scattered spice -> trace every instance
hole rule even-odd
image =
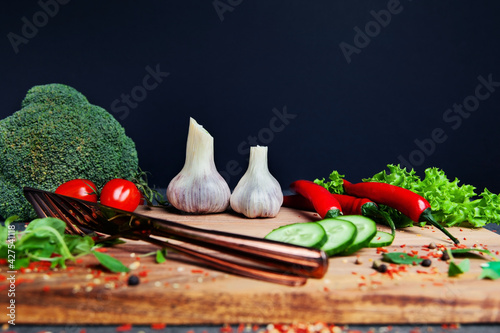
[[[132,330],[132,325],[130,324],[125,324],[118,326],[116,329],[117,332],[124,332]]]
[[[421,263],[422,266],[425,267],[430,267],[432,265],[432,261],[431,260],[427,258],[428,259],[424,259]]]
[[[151,324],[151,329],[154,330],[160,330],[164,329],[167,325],[164,323],[155,323]]]
[[[140,280],[138,276],[136,275],[130,275],[127,281],[127,284],[130,286],[135,286],[139,284],[140,282]]]

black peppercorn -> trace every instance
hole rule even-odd
[[[388,267],[387,266],[386,264],[382,264],[378,266],[377,271],[381,273],[383,273],[387,272]]]
[[[441,260],[446,261],[450,259],[450,257],[447,251],[444,251],[441,257]]]
[[[421,266],[427,267],[431,266],[432,262],[430,259],[425,259],[421,262]]]
[[[134,286],[139,284],[140,282],[140,280],[138,276],[136,275],[130,275],[128,279],[127,284],[130,286]]]

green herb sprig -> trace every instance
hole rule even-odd
[[[51,262],[51,268],[59,267],[65,269],[67,260],[74,261],[83,256],[90,255],[94,255],[101,265],[113,272],[127,272],[130,270],[123,263],[107,254],[96,251],[103,244],[95,244],[93,238],[89,236],[70,235],[65,233],[66,224],[61,220],[51,217],[36,219],[30,222],[24,231],[15,231],[14,237],[11,237],[13,229],[8,227],[17,219],[13,217],[6,220],[4,225],[0,227],[0,258],[8,260],[9,270],[17,270],[24,267],[28,267],[31,262],[42,261]]]

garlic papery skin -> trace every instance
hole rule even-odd
[[[268,168],[268,147],[264,146],[251,146],[250,150],[249,167],[234,189],[230,199],[230,205],[233,210],[244,215],[249,218],[266,217],[275,217],[279,213],[283,200],[283,195],[280,184],[271,174]]]
[[[231,192],[227,183],[221,175],[217,171],[214,160],[214,141],[212,136],[200,125],[192,118],[190,119],[186,149],[185,163],[182,169],[170,182],[167,188],[167,199],[175,208],[188,213],[202,214],[223,212],[229,207],[229,203]]]

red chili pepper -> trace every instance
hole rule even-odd
[[[327,189],[320,185],[314,183],[314,182],[306,180],[297,180],[290,185],[290,188],[297,193],[308,199],[312,204],[316,212],[323,218],[332,218],[337,217],[342,214],[342,209],[337,199],[335,199]]]
[[[395,227],[394,223],[388,214],[380,210],[377,204],[369,199],[356,197],[342,194],[334,194],[330,193],[333,197],[337,199],[342,208],[342,212],[346,215],[362,215],[368,217],[380,218],[386,221],[386,224],[391,227],[393,235],[395,234]],[[305,210],[314,211],[314,207],[310,201],[304,197],[298,194],[286,195],[283,199],[283,206],[288,207]]]
[[[430,204],[425,198],[410,190],[397,186],[391,184],[374,182],[365,182],[353,184],[343,179],[344,190],[347,194],[370,199],[376,203],[386,205],[399,211],[415,222],[425,221],[430,223],[448,236],[456,245],[460,242],[453,236],[440,224],[433,218]]]

